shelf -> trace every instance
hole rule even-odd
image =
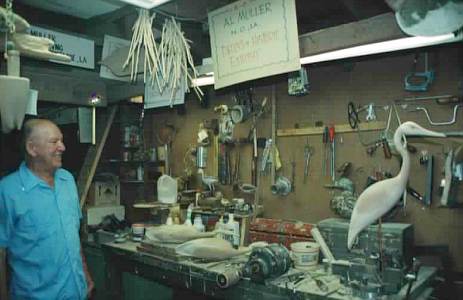
[[[131,160],[127,161],[115,159],[108,159],[110,160],[105,160],[101,162],[104,163],[112,163],[117,164],[115,163],[122,164],[147,164],[157,166],[164,166],[166,162],[162,161],[157,161],[139,160]]]
[[[137,150],[141,148],[141,145],[137,146],[138,145],[130,146],[121,145],[121,148],[124,149],[133,150]]]
[[[120,180],[120,183],[133,184],[142,184],[146,182],[143,180]]]
[[[206,211],[199,208],[193,208],[192,213],[200,214],[205,215],[211,215],[222,216],[230,214],[229,212],[221,211]],[[239,219],[244,218],[248,218],[252,216],[254,214],[250,213],[243,213],[237,212],[239,213],[233,213],[234,217],[238,218]]]

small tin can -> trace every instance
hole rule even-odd
[[[128,151],[123,151],[122,154],[122,160],[125,161],[129,161],[130,159],[130,152]]]

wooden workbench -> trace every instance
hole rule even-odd
[[[227,268],[244,264],[247,260],[246,256],[237,257],[231,261],[202,263],[185,258],[174,261],[137,251],[138,243],[128,242],[122,244],[114,243],[103,244],[102,248],[106,263],[106,285],[108,292],[108,299],[114,300],[121,299],[123,294],[122,273],[127,272],[170,287],[186,289],[203,295],[221,299],[270,299],[274,300],[281,299],[361,299],[350,295],[350,289],[339,283],[337,288],[333,291],[323,292],[318,285],[314,284],[313,277],[328,276],[335,277],[324,272],[321,267],[317,271],[307,272],[307,277],[296,284],[285,279],[288,274],[301,272],[293,269],[279,278],[269,280],[264,284],[255,283],[247,279],[241,279],[237,284],[225,289],[218,287],[216,281],[217,275]],[[432,267],[422,267],[417,280],[412,288],[410,299],[427,299],[422,297],[431,292],[430,283],[436,274],[436,269]],[[383,299],[403,299],[406,292],[406,285],[399,294],[389,296]]]

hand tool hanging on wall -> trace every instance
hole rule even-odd
[[[390,159],[392,156],[391,150],[388,142],[387,139],[383,138],[381,139],[376,141],[374,145],[368,147],[366,151],[368,155],[372,156],[378,147],[382,147],[384,155],[384,156],[386,159]]]
[[[428,121],[430,124],[431,125],[436,126],[440,126],[451,125],[455,123],[458,109],[463,106],[462,104],[458,104],[454,106],[453,114],[453,118],[451,120],[442,122],[436,122],[432,121],[430,115],[428,111],[425,107],[416,107],[415,110],[411,110],[411,112],[422,111],[424,111]]]
[[[255,186],[257,186],[258,168],[258,158],[257,139],[257,130],[255,127],[252,132],[253,140],[253,148],[252,163],[251,170],[252,180],[252,184]]]
[[[257,187],[258,165],[258,160],[257,137],[257,130],[256,128],[257,122],[262,115],[264,113],[267,101],[267,97],[264,97],[263,101],[261,102],[260,106],[257,110],[253,112],[253,121],[250,130],[248,134],[248,141],[249,139],[250,141],[252,137],[253,145],[253,151],[251,171],[252,179],[252,184]]]
[[[292,190],[292,186],[291,181],[287,178],[283,176],[278,176],[275,181],[275,183],[271,185],[271,190],[272,194],[282,196],[287,196]]]
[[[444,164],[444,176],[441,180],[440,189],[440,193],[441,197],[440,204],[443,206],[451,208],[460,206],[458,199],[460,185],[463,180],[463,147],[459,146],[456,150],[452,148],[447,155]]]
[[[272,166],[271,167],[271,181],[272,185],[275,184],[276,166],[277,151],[276,144],[276,137],[277,121],[276,100],[276,88],[275,84],[272,85],[271,110],[272,108],[271,115],[271,136],[273,143],[273,145],[271,149]]]
[[[426,169],[425,184],[425,191],[424,195],[423,202],[425,205],[430,206],[432,202],[433,181],[434,161],[434,157],[426,152],[423,152],[420,158],[420,163],[421,165],[425,165]]]
[[[331,145],[331,176],[333,183],[335,180],[335,129],[334,125],[331,125],[329,129],[329,138]]]
[[[221,184],[226,185],[230,183],[230,158],[228,146],[225,144],[221,143],[220,145],[219,166],[219,180]]]
[[[248,139],[251,139],[257,124],[257,122],[262,115],[265,111],[267,101],[267,97],[264,97],[264,98],[259,107],[256,111],[253,112],[253,120],[252,125],[248,134]]]
[[[405,90],[415,92],[424,92],[428,90],[429,86],[433,82],[435,74],[433,70],[428,70],[428,53],[425,53],[425,70],[422,72],[416,72],[416,66],[419,58],[419,54],[415,54],[413,65],[413,71],[407,74],[404,80]]]
[[[362,111],[367,110],[368,113],[366,117],[366,122],[376,119],[376,115],[373,108],[374,104],[367,105],[360,108],[356,108],[355,104],[351,100],[348,104],[347,110],[348,121],[351,128],[356,130],[360,141],[361,145],[365,147],[369,147],[366,152],[370,155],[373,153],[380,144],[379,144],[378,140],[370,141],[371,142],[366,142],[362,139],[362,135],[360,133],[360,124],[359,113]],[[390,118],[391,110],[389,113],[388,125],[390,122]]]
[[[253,111],[252,90],[251,88],[243,90],[237,91],[234,97],[233,97],[236,104],[230,109],[230,113],[231,119],[235,124],[245,122],[249,117]]]
[[[328,132],[329,130],[327,126],[325,126],[323,131],[322,140],[323,145],[324,149],[324,157],[322,160],[322,168],[323,176],[326,176],[327,172],[326,170],[328,165],[327,160],[328,162]]]
[[[261,159],[261,165],[260,169],[261,173],[265,173],[267,166],[267,165],[270,161],[270,157],[273,146],[273,144],[272,139],[267,139],[266,142]]]
[[[296,162],[294,158],[293,159],[291,163],[292,169],[291,181],[292,183],[292,190],[294,193],[295,189],[295,185],[296,171]]]
[[[231,118],[229,109],[227,105],[219,105],[214,108],[214,111],[220,113],[219,126],[219,141],[223,143],[223,142],[227,142],[232,140],[232,137],[234,128],[234,124]]]
[[[437,103],[435,104],[453,104],[461,102],[463,102],[463,98],[455,95],[446,94],[448,95],[422,96],[424,97],[408,97],[394,100],[395,105],[396,104],[407,104],[416,102],[427,101],[433,101]]]
[[[234,169],[232,178],[233,190],[238,190],[238,189],[240,182],[240,170],[241,152],[240,143],[237,143],[236,154],[235,156]]]
[[[360,122],[359,119],[359,115],[362,111],[366,111],[365,121],[367,122],[374,121],[377,119],[375,111],[375,106],[377,106],[373,103],[356,108],[355,104],[352,101],[348,103],[348,120],[350,125],[352,129],[357,129]]]
[[[313,152],[313,148],[311,147],[310,146],[308,142],[308,137],[307,140],[306,144],[304,148],[304,183],[306,183],[309,171],[309,168],[311,156]]]
[[[366,118],[366,120],[367,122],[376,120],[376,116],[373,103],[371,103],[366,106],[367,113]]]
[[[307,70],[305,67],[301,67],[300,71],[295,71],[288,74],[288,95],[293,96],[302,96],[308,94],[310,90],[310,84],[307,72]]]

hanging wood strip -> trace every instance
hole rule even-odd
[[[298,136],[307,135],[322,135],[324,127],[308,127],[304,128],[277,129],[277,136],[280,137]],[[363,123],[359,124],[360,131],[378,131],[386,129],[386,122],[382,121],[375,122]],[[352,129],[349,124],[340,124],[335,126],[335,133],[352,133],[357,132],[357,129]]]

